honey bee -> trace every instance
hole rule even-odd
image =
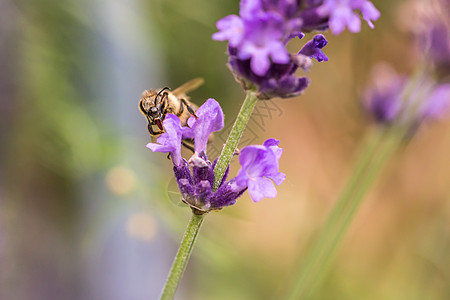
[[[187,120],[192,116],[196,117],[195,112],[198,108],[196,105],[190,102],[187,93],[194,90],[203,84],[204,80],[201,78],[196,78],[189,81],[172,91],[171,91],[166,87],[159,90],[159,91],[152,89],[144,91],[139,102],[139,109],[146,118],[148,122],[148,130],[151,136],[157,136],[163,133],[164,131],[162,123],[168,113],[172,113],[179,117],[182,126],[187,125]]]

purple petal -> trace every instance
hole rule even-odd
[[[249,53],[252,53],[251,66],[252,71],[256,74],[262,76],[266,74],[270,66],[270,61],[268,53],[266,49],[259,49],[255,48],[251,50],[250,49]]]
[[[267,175],[266,177],[274,181],[276,185],[280,185],[286,178],[286,175],[283,173],[279,172],[272,175]]]
[[[419,112],[422,118],[440,118],[449,112],[450,106],[450,84],[443,84],[436,87],[428,98],[428,99],[424,100],[421,106],[422,106]]]
[[[273,62],[280,64],[286,64],[289,62],[290,58],[289,53],[287,52],[285,46],[280,43],[273,45],[270,51],[270,57],[272,58]]]
[[[272,151],[272,152],[275,156],[277,161],[280,159],[282,154],[283,150],[282,148],[278,147],[279,143],[279,140],[273,139],[269,139],[265,141],[263,145],[264,146]]]
[[[259,178],[256,180],[250,180],[249,183],[248,187],[248,191],[251,197],[254,202],[258,202],[264,198],[272,198],[276,197],[277,193],[277,191],[273,183],[270,179],[264,178]]]
[[[263,146],[267,147],[278,146],[280,142],[281,141],[272,138],[271,139],[267,139],[263,144]]]
[[[215,24],[219,32],[213,34],[212,38],[215,40],[222,41],[229,40],[230,46],[237,46],[241,42],[244,32],[244,26],[242,20],[238,16],[234,15],[230,15],[220,20]]]
[[[374,27],[372,20],[376,20],[380,17],[380,13],[375,7],[372,2],[368,1],[365,1],[361,8],[361,12],[363,16],[363,19],[368,23],[369,27],[373,29]]]
[[[176,116],[172,114],[167,114],[163,124],[165,132],[157,139],[157,143],[148,143],[146,147],[155,152],[160,152],[165,153],[170,152],[172,160],[174,165],[178,166],[182,163],[181,150],[182,130],[181,123],[180,119]]]
[[[185,139],[190,139],[194,138],[194,134],[193,130],[189,127],[184,126],[183,128],[182,126],[182,138]]]
[[[341,6],[334,10],[330,18],[329,22],[331,30],[333,34],[337,35],[343,32],[346,26],[350,31],[355,33],[360,31],[361,22],[358,16],[348,7]]]
[[[240,5],[240,9],[239,11],[241,16],[246,19],[250,19],[255,17],[258,13],[263,13],[261,0],[241,0]]]
[[[267,12],[258,14],[247,20],[244,25],[246,29],[245,37],[238,50],[237,57],[242,60],[251,59],[251,70],[257,75],[262,76],[266,74],[270,66],[270,56],[275,61],[282,63],[287,63],[289,60],[289,56],[287,50],[285,49],[283,39],[289,34],[286,34],[285,22],[280,15],[272,12]]]
[[[195,145],[195,152],[197,153],[206,152],[206,148],[209,137],[212,132],[221,130],[224,125],[224,118],[222,110],[218,102],[210,97],[196,112],[197,120],[194,116],[188,119],[188,126],[192,129]]]

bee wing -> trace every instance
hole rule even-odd
[[[174,90],[171,92],[176,96],[186,94],[196,89],[204,83],[204,79],[202,78],[195,78],[191,80],[190,80]]]

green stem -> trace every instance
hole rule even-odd
[[[343,211],[338,223],[337,222],[335,230],[330,238],[328,246],[326,247],[320,267],[317,271],[318,273],[313,283],[309,289],[310,291],[309,295],[314,295],[315,289],[319,286],[326,274],[332,262],[339,244],[343,239],[347,231],[357,212],[359,207],[363,200],[365,195],[380,172],[385,164],[392,155],[399,144],[400,140],[394,136],[387,136],[375,155],[371,164],[368,168],[364,178],[359,185],[348,202],[348,207]]]
[[[185,232],[168,277],[165,285],[160,297],[160,300],[171,300],[173,299],[180,281],[185,270],[188,261],[195,243],[201,226],[204,218],[205,214],[199,215],[193,214],[189,222]]]
[[[365,194],[375,179],[387,159],[393,152],[398,144],[390,142],[392,136],[387,132],[376,132],[369,140],[365,149],[359,159],[354,171],[346,187],[339,198],[318,238],[312,246],[299,273],[298,279],[290,295],[290,299],[308,299],[319,285],[326,272],[327,269],[331,262],[338,244],[342,239],[358,208]]]
[[[213,188],[214,192],[218,188],[227,168],[228,167],[238,145],[238,143],[245,129],[258,100],[257,96],[254,92],[248,91],[246,97],[228,138],[219,158],[214,170],[215,181],[214,182]]]

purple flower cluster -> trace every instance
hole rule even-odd
[[[409,87],[411,82],[406,76],[397,75],[388,65],[380,65],[375,69],[374,76],[374,83],[372,87],[366,91],[364,102],[366,108],[373,117],[377,123],[384,125],[399,124],[407,124],[415,128],[425,120],[440,118],[450,111],[450,83],[439,84],[433,81],[429,77],[424,79],[413,87]]]
[[[174,165],[173,169],[183,201],[193,209],[194,213],[201,214],[213,210],[218,210],[226,206],[233,205],[238,197],[248,189],[251,198],[256,202],[265,197],[272,198],[276,196],[277,192],[273,183],[280,185],[284,180],[286,176],[278,171],[279,166],[278,162],[282,153],[282,149],[278,147],[279,141],[272,139],[267,140],[262,146],[247,146],[241,150],[239,160],[242,167],[237,176],[227,181],[227,171],[217,190],[213,192],[215,162],[209,161],[206,152],[208,138],[212,132],[221,130],[224,125],[224,116],[219,104],[213,99],[208,99],[196,112],[197,118],[191,117],[188,121],[188,127],[182,127],[179,118],[169,113],[163,123],[165,132],[157,139],[157,143],[150,143],[146,146],[154,152],[170,153]],[[187,162],[181,155],[181,141],[187,138],[193,138],[195,143],[195,152]]]
[[[259,98],[264,99],[275,97],[292,97],[301,94],[309,83],[309,79],[305,77],[296,77],[295,72],[300,68],[307,72],[312,64],[312,57],[320,62],[329,60],[321,49],[327,45],[327,41],[323,35],[317,35],[310,41],[296,54],[290,54],[285,47],[292,38],[298,37],[302,39],[305,32],[330,28],[336,34],[342,32],[346,26],[353,32],[360,31],[361,21],[355,11],[360,11],[369,26],[373,27],[372,20],[377,20],[380,14],[370,1],[366,0],[251,0],[242,0],[240,6],[240,14],[227,16],[217,22],[218,32],[213,35],[213,39],[221,41],[229,40],[229,65],[238,82],[246,89],[258,91]]]

